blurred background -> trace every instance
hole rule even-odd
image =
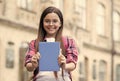
[[[64,30],[63,34],[70,37],[74,38],[77,44],[77,46],[79,50],[79,58],[76,70],[72,71],[73,81],[120,81],[120,0],[0,0],[0,81],[27,81],[28,79],[32,74],[31,72],[27,72],[24,66],[24,61],[25,53],[28,47],[29,42],[37,37],[37,31],[39,23],[39,21],[41,13],[46,7],[51,6],[55,6],[61,10],[63,14],[64,18]]]

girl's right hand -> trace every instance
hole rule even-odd
[[[31,59],[32,66],[35,68],[39,67],[38,66],[38,64],[40,57],[40,53],[38,51],[37,54],[34,54]]]

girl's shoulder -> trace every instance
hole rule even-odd
[[[73,38],[69,36],[62,36],[62,40],[65,47],[66,48],[67,48],[72,45],[74,45],[75,42]]]
[[[62,39],[65,40],[65,39],[72,40],[70,39],[74,40],[74,38],[70,36],[62,36]]]
[[[69,41],[75,41],[73,40],[75,39],[70,36],[62,36],[62,41],[65,43]]]
[[[29,42],[29,46],[35,47],[35,45],[36,39],[34,39]]]

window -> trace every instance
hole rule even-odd
[[[93,79],[96,79],[96,60],[94,60],[93,64],[92,73]]]
[[[54,5],[58,8],[63,12],[63,0],[53,0]]]
[[[3,11],[3,2],[4,1],[0,0],[0,15],[2,15]]]
[[[114,81],[120,81],[120,64],[116,66],[116,80]]]
[[[84,74],[84,69],[83,64],[84,63],[80,62],[80,71],[79,69],[80,74]]]
[[[105,61],[101,60],[99,64],[99,81],[106,81],[106,75],[107,73],[106,74],[107,70],[106,72],[107,66],[107,65]]]
[[[8,47],[6,49],[6,67],[9,68],[13,68],[14,66],[14,48],[13,50],[14,43],[12,42],[8,42]]]
[[[79,20],[76,21],[78,25],[79,26],[85,29],[86,27],[86,0],[75,0],[75,12],[79,14]]]
[[[2,3],[2,0],[0,0],[0,3]]]
[[[32,10],[33,9],[33,5],[32,0],[27,0],[27,8],[28,10]]]
[[[98,35],[100,35],[104,36],[105,34],[105,8],[103,4],[99,3],[96,10],[97,10],[96,13],[97,13],[96,16],[96,28]]]
[[[19,61],[19,73],[20,77],[19,75],[20,79],[19,81],[27,81],[28,77],[29,77],[29,73],[28,72],[24,66],[24,62],[25,54],[27,51],[28,47],[28,43],[26,42],[22,42],[20,47],[19,50],[19,58],[20,56]]]
[[[88,73],[89,68],[88,65],[89,67],[88,61],[89,63],[89,60],[86,56],[84,59],[84,62],[83,62],[78,63],[80,64],[79,74],[80,72],[79,81],[90,81],[88,79],[89,75],[89,71]]]
[[[49,0],[41,0],[41,2],[45,2]]]
[[[120,41],[120,14],[116,11],[114,11],[113,14],[113,36],[115,41]]]
[[[18,19],[23,22],[26,22],[27,24],[32,23],[32,25],[36,25],[36,22],[33,23],[33,21],[36,21],[36,11],[35,7],[37,7],[35,5],[37,4],[34,4],[38,2],[34,0],[17,0],[18,4],[18,11],[16,17],[16,19]]]
[[[85,76],[84,80],[89,81],[89,60],[86,56],[85,58]]]
[[[18,7],[31,11],[33,10],[33,0],[17,0]]]
[[[79,79],[80,81],[84,81],[85,79],[85,66],[83,62],[78,63],[80,64],[79,74],[80,73]]]

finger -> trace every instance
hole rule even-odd
[[[61,54],[58,58],[58,61],[61,61],[62,57]]]
[[[66,60],[66,58],[64,57],[62,57],[62,60]]]
[[[59,57],[58,60],[59,66],[61,63],[61,59]]]
[[[39,56],[36,54],[35,58],[38,60],[39,60]]]
[[[31,61],[33,65],[36,65],[37,63],[37,61],[33,60]]]
[[[37,63],[37,58],[35,56],[31,59],[32,63]]]
[[[64,64],[65,66],[65,62],[63,61],[61,61],[59,65],[60,65],[61,68]]]
[[[34,59],[39,60],[39,56],[40,56],[38,53],[34,55],[33,58]]]
[[[34,63],[37,63],[38,61],[37,57],[34,55],[31,60],[33,64]]]
[[[61,58],[64,56],[60,53],[59,56]]]
[[[62,58],[63,59],[59,58],[58,60],[59,64],[64,63],[66,63],[66,59]]]
[[[38,65],[38,62],[36,61],[32,61],[32,64],[35,69]]]
[[[35,60],[36,58],[36,56],[34,56],[33,55],[32,60]]]
[[[39,57],[40,57],[40,53],[38,51],[36,55]]]
[[[61,62],[57,63],[61,66],[63,63]]]
[[[32,58],[31,61],[34,62],[38,60],[36,58]]]
[[[36,53],[38,60],[41,56],[39,52],[38,51],[37,54]]]
[[[60,49],[59,53],[62,54],[62,49]]]
[[[62,53],[62,49],[60,49],[60,53]]]

